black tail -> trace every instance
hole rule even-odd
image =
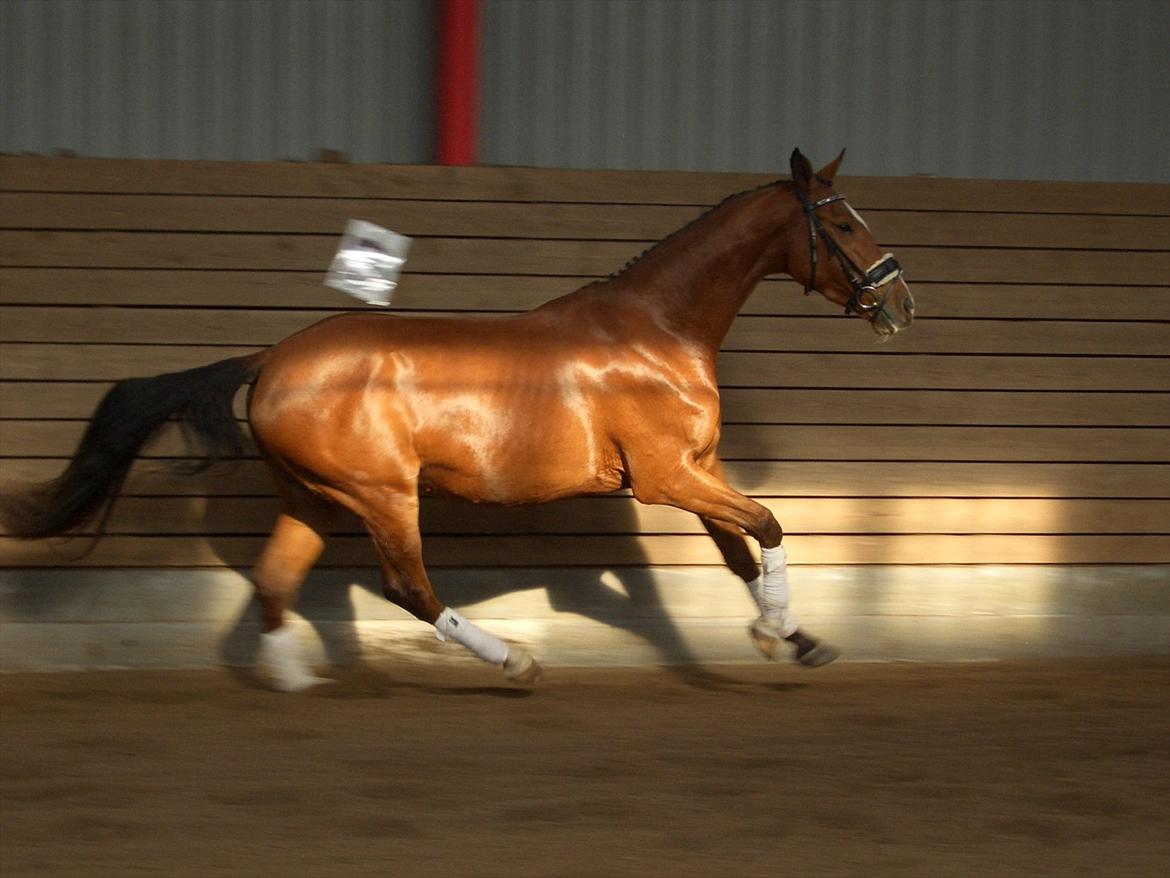
[[[173,418],[179,420],[188,437],[204,457],[196,472],[217,461],[241,456],[247,444],[234,415],[232,404],[237,390],[259,374],[260,358],[255,355],[227,360],[182,372],[120,381],[104,396],[66,470],[56,479],[0,499],[0,522],[11,536],[30,539],[58,536],[78,531],[98,518],[98,532],[103,531],[109,507],[120,489],[139,450],[164,423]]]

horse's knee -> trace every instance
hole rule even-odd
[[[762,511],[758,518],[754,528],[758,540],[763,548],[774,548],[782,543],[783,535],[783,529],[770,511],[761,506]]]
[[[394,570],[384,570],[382,578],[382,593],[386,599],[423,621],[432,625],[445,608],[438,599],[425,576],[420,576],[420,581],[416,581]]]

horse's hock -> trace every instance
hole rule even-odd
[[[888,345],[874,346],[872,333],[788,280],[765,280],[730,331],[720,362],[724,426],[721,447],[731,483],[769,507],[786,529],[795,613],[855,659],[952,659],[1170,652],[1170,186],[844,177],[838,185],[902,262],[918,303],[918,321]],[[0,157],[0,483],[43,481],[61,471],[101,393],[116,379],[188,368],[263,347],[353,302],[320,284],[346,220],[361,217],[416,238],[393,306],[401,311],[482,313],[524,310],[611,272],[724,196],[767,181],[756,175],[100,160]],[[186,452],[178,435],[166,435],[136,464],[102,543],[21,542],[0,536],[0,665],[6,670],[250,663],[258,628],[246,578],[276,510],[270,481],[257,460],[193,478],[175,468]],[[441,499],[423,501],[425,551],[440,597],[506,638],[526,644],[545,664],[757,661],[745,629],[755,610],[698,522],[684,513],[613,495],[518,509],[479,508]],[[373,553],[354,522],[343,525],[299,604],[303,633],[336,660],[347,655],[457,655],[380,596]]]

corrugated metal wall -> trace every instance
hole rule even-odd
[[[820,161],[850,146],[849,174],[1042,179],[1170,181],[1170,116],[1161,109],[1170,90],[1170,5],[1162,0],[545,0],[484,0],[481,161],[487,164],[783,172],[795,144]],[[94,156],[244,159],[308,158],[319,147],[339,149],[356,161],[425,163],[431,156],[432,7],[428,0],[0,0],[0,151],[50,152],[61,147]]]
[[[1,0],[0,5],[0,150],[6,152],[72,150],[87,156],[246,160],[307,159],[319,148],[339,149],[355,161],[427,162],[431,154],[432,9],[429,0],[99,0]]]
[[[781,0],[564,0],[557,2],[494,1],[486,6],[483,162],[551,166],[784,172],[793,145],[823,162],[848,145],[847,173],[879,175],[931,174],[955,177],[1170,181],[1170,116],[1162,108],[1170,91],[1170,4],[1159,0]]]

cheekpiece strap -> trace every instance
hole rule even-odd
[[[815,286],[818,261],[817,234],[817,229],[820,225],[815,213],[818,208],[834,202],[844,200],[846,196],[839,194],[825,197],[815,202],[810,202],[806,195],[798,190],[803,209],[807,217],[810,236],[810,275],[805,287],[805,295],[809,295]]]

